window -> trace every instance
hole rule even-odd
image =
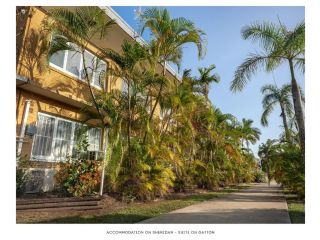
[[[88,132],[88,136],[89,144],[88,151],[100,151],[101,129],[97,128],[90,128]]]
[[[35,136],[32,153],[33,156],[45,157],[49,157],[51,154],[52,145],[53,139],[53,135],[55,122],[55,118],[44,115],[38,115],[37,128],[37,132]]]
[[[32,152],[32,158],[37,160],[54,161],[62,161],[66,160],[67,156],[71,156],[74,151],[74,147],[76,139],[76,129],[80,127],[81,124],[71,121],[56,117],[41,113],[39,113],[37,123],[37,132],[34,137]],[[90,128],[87,132],[88,136],[89,144],[88,151],[100,151],[101,132],[101,128]]]
[[[102,83],[106,76],[106,70],[107,66],[105,62],[99,59],[89,52],[85,51],[83,59],[79,52],[75,51],[65,50],[67,51],[59,51],[51,56],[49,60],[50,65],[75,77],[81,80],[85,80],[85,72],[84,67],[85,65],[91,84],[92,85],[99,88],[103,88],[104,87]],[[77,48],[75,45],[74,47],[76,50]]]
[[[73,51],[67,51],[66,70],[71,73],[75,75],[75,76],[79,76],[80,72],[81,62],[81,54],[79,52]]]
[[[84,59],[83,63],[81,79],[84,80],[85,80],[86,77],[85,74],[87,72],[89,79],[92,79],[93,75],[93,71],[95,66],[95,60],[94,55],[86,51],[84,54]],[[86,72],[85,71],[84,67],[86,68]]]
[[[73,126],[72,122],[63,120],[58,118],[57,122],[56,133],[54,137],[53,154],[55,160],[62,160],[66,159],[67,156],[71,154],[72,146],[72,135],[73,137],[72,131]]]
[[[63,68],[64,64],[65,52],[63,51],[59,51],[55,53],[50,57],[49,62],[61,68]]]

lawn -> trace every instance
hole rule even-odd
[[[297,195],[292,193],[287,190],[285,190],[285,196],[287,201],[290,218],[292,223],[305,223],[305,204],[304,200],[299,199]]]
[[[53,219],[45,221],[41,221],[41,223],[136,223],[149,218],[155,217],[162,214],[181,208],[189,206],[203,201],[222,196],[231,192],[237,191],[240,188],[245,188],[248,186],[241,186],[241,187],[225,189],[218,192],[209,192],[201,194],[192,195],[179,199],[168,200],[154,201],[143,203],[134,203],[130,204],[126,207],[115,210],[106,214],[93,215],[81,216],[76,216]]]

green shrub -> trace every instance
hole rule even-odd
[[[18,167],[16,167],[16,195],[17,197],[21,196],[25,192],[26,182],[26,177],[25,170]]]
[[[100,173],[101,171],[100,166],[100,162],[93,160],[83,160],[69,159],[68,161],[59,163],[56,169],[55,179],[59,193],[64,196],[71,196],[80,197],[87,196],[95,194],[97,189],[100,182],[101,177]]]
[[[26,189],[26,184],[28,180],[27,174],[26,173],[28,165],[28,161],[25,157],[17,156],[16,161],[16,196],[18,197],[22,196]]]
[[[280,154],[279,162],[280,168],[279,165],[275,173],[275,177],[276,181],[280,182],[287,187],[297,194],[301,198],[303,198],[305,194],[305,171],[304,164],[302,160],[302,155],[300,149],[297,147],[286,147],[284,152]]]
[[[266,180],[265,174],[261,169],[257,169],[254,174],[254,182],[258,183],[262,183],[267,181]]]

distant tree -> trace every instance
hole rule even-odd
[[[291,100],[291,85],[289,84],[285,84],[287,85],[283,85],[280,89],[275,85],[265,85],[261,88],[261,92],[263,95],[262,105],[264,110],[261,117],[261,124],[264,126],[268,126],[268,118],[274,109],[275,105],[279,104],[281,111],[281,115],[285,131],[286,139],[287,141],[291,141],[290,138],[290,130],[288,124],[288,117],[290,120],[293,116],[293,108]]]

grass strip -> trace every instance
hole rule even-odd
[[[186,207],[191,205],[222,196],[229,193],[236,191],[240,189],[247,188],[247,186],[243,186],[235,188],[224,189],[218,192],[209,192],[207,193],[188,196],[181,199],[169,200],[165,200],[157,202],[152,202],[140,204],[131,204],[126,207],[107,214],[82,216],[67,217],[45,221],[40,222],[43,223],[136,223],[144,220],[150,218],[158,216],[162,214],[170,212],[174,210]]]

